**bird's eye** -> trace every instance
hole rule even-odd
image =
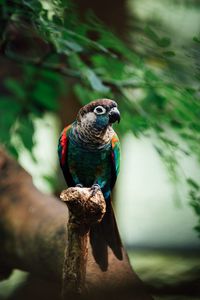
[[[102,106],[97,106],[96,108],[95,106],[94,112],[95,114],[100,115],[104,114],[106,111],[106,109]]]

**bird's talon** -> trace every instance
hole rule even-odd
[[[83,188],[83,185],[81,184],[77,184],[76,187]]]
[[[92,192],[92,197],[101,189],[99,185],[100,184],[93,184],[91,188]]]

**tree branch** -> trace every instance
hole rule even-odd
[[[83,294],[86,289],[85,283],[86,275],[86,269],[88,254],[89,232],[91,225],[98,222],[102,220],[106,210],[106,204],[103,195],[100,190],[93,196],[91,188],[81,188],[77,187],[75,188],[69,188],[61,193],[60,198],[66,203],[69,210],[68,233],[68,247],[66,247],[65,254],[63,270],[62,295],[62,299],[66,299],[69,294]]]
[[[65,247],[70,247],[70,242],[66,230],[66,225],[69,219],[69,215],[65,204],[58,200],[57,198],[42,194],[33,186],[31,178],[15,161],[11,159],[0,149],[0,256],[0,266],[3,266],[5,270],[16,268],[30,272],[38,277],[46,279],[54,284],[61,285],[64,256]],[[134,299],[147,300],[152,299],[144,292],[144,286],[132,269],[124,249],[122,262],[116,258],[110,249],[108,251],[108,270],[104,273],[96,263],[93,256],[90,244],[88,246],[88,255],[85,280],[87,286],[88,294],[87,299],[100,299],[104,298],[125,299]]]
[[[24,64],[33,66],[37,68],[42,68],[60,74],[73,80],[79,81],[82,80],[83,75],[80,71],[71,69],[67,67],[64,63],[56,64],[45,62],[45,58],[38,58],[38,60],[24,59],[23,58],[16,55],[7,54],[6,51],[4,53],[5,57],[14,61],[19,64]],[[101,78],[102,83],[113,89],[115,89],[119,90],[122,88],[143,88],[145,84],[142,82],[138,83],[137,80],[135,83],[133,79],[116,80],[105,78]],[[48,55],[49,56],[51,55],[51,51]]]

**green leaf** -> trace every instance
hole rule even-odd
[[[124,62],[112,57],[108,57],[104,55],[97,54],[90,57],[91,60],[95,69],[96,69],[101,76],[109,78],[113,80],[114,79],[120,80],[121,79],[130,78],[130,76],[127,76],[127,69],[126,71]]]
[[[198,43],[200,43],[200,38],[199,38],[195,36],[194,38],[193,36],[193,41],[194,41]]]
[[[158,46],[165,48],[165,47],[169,47],[171,43],[171,42],[170,38],[166,37],[164,37],[162,38],[157,40],[156,42]]]
[[[18,149],[14,146],[9,143],[7,144],[7,148],[10,154],[16,159],[18,159],[19,155]]]
[[[97,91],[92,90],[80,84],[76,84],[73,89],[74,92],[78,99],[80,100],[81,104],[85,105],[86,104],[91,101],[95,99],[101,98],[103,94]]]
[[[3,114],[6,119],[6,114],[10,112],[11,111],[13,112],[11,113],[17,115],[20,111],[22,108],[22,104],[17,101],[13,98],[12,97],[0,96],[0,114]]]
[[[58,180],[57,180],[56,176],[50,175],[43,175],[43,179],[52,187],[56,188],[58,184]]]
[[[98,77],[92,69],[87,68],[86,70],[85,68],[84,74],[93,89],[100,92],[105,93],[109,92],[110,89],[102,83],[101,79]]]
[[[34,90],[32,94],[32,98],[36,101],[35,102],[42,106],[43,109],[51,110],[54,111],[58,109],[58,107],[57,96],[58,96],[54,86],[48,85],[46,83],[42,82],[38,82],[38,83]]]
[[[54,17],[55,17],[60,20],[61,24],[63,21],[64,7],[62,7],[62,1],[58,0],[54,1],[41,0],[40,2],[44,11],[46,12],[46,16],[48,20],[52,22]]]
[[[162,53],[164,56],[170,57],[174,57],[176,55],[174,51],[166,51]]]
[[[21,111],[22,107],[21,105],[16,102],[13,98],[7,97],[1,97],[0,100],[0,140],[2,143],[6,143],[10,141],[10,135],[11,135],[10,131],[13,126],[15,123]]]
[[[157,76],[155,72],[152,72],[152,71],[148,69],[147,71],[146,69],[145,76],[145,77],[148,82],[155,82],[160,80],[158,76]],[[154,91],[150,91],[150,93],[152,92]]]
[[[42,6],[40,2],[41,1],[29,0],[23,0],[23,2],[24,4],[35,12],[38,12],[42,10]]]
[[[165,143],[168,145],[173,146],[171,147],[177,148],[179,144],[176,142],[165,137],[160,136],[160,139]]]
[[[7,78],[4,80],[4,84],[7,89],[8,87],[8,90],[12,92],[15,96],[19,98],[24,99],[26,95],[26,91],[25,90],[19,81],[16,80],[11,78]]]
[[[66,41],[65,39],[65,45],[69,48],[75,52],[79,52],[83,51],[83,47],[78,44],[77,42],[73,41]]]
[[[63,79],[61,75],[60,74],[50,70],[42,69],[41,68],[40,75],[43,81],[45,81],[45,85],[46,83],[49,84],[53,85],[57,84],[56,85],[60,83]]]
[[[160,47],[161,47],[165,48],[170,46],[171,42],[171,39],[169,37],[165,37],[159,38],[159,37],[155,31],[153,31],[153,29],[148,26],[147,26],[144,31],[145,31],[146,35]]]
[[[148,26],[146,26],[144,30],[144,31],[149,38],[155,42],[157,42],[159,39],[158,35]]]
[[[28,118],[24,118],[19,120],[19,126],[17,130],[17,133],[20,137],[24,146],[31,152],[34,145],[34,133],[35,129],[33,123],[33,121]]]
[[[187,178],[187,182],[190,186],[196,190],[199,190],[200,188],[199,184],[191,178]]]

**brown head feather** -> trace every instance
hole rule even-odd
[[[87,104],[80,109],[77,116],[77,120],[81,119],[80,118],[80,116],[82,116],[86,113],[92,111],[93,111],[96,106],[102,106],[106,108],[110,108],[118,106],[117,105],[117,104],[114,100],[106,99],[99,99],[95,100]]]

